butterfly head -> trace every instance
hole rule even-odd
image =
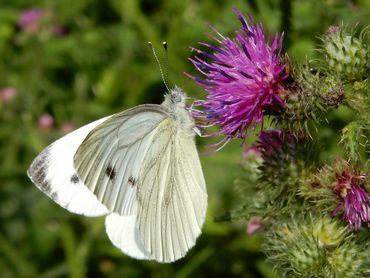
[[[186,108],[186,102],[185,104],[187,98],[185,92],[179,87],[175,86],[174,88],[169,90],[169,92],[165,96],[165,101],[161,104],[167,108],[170,116],[173,120],[177,122],[182,129],[191,131],[191,135],[193,134],[194,122],[189,111]]]
[[[174,88],[169,90],[168,93],[165,94],[165,99],[163,103],[162,104],[170,110],[183,109],[187,108],[185,103],[187,98],[185,92],[180,88],[176,86]]]
[[[174,88],[169,90],[169,91],[165,96],[165,103],[166,101],[170,104],[168,105],[183,105],[181,106],[185,107],[186,94],[185,93],[182,89],[176,86]]]

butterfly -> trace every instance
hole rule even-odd
[[[71,212],[87,216],[99,216],[106,215],[105,228],[108,236],[112,243],[126,254],[134,258],[152,260],[160,262],[172,262],[184,257],[188,250],[194,246],[205,219],[207,207],[207,195],[205,181],[195,143],[196,128],[192,117],[185,105],[186,95],[180,88],[176,87],[165,94],[165,100],[161,105],[153,104],[140,105],[116,114],[97,120],[70,133],[48,146],[34,159],[27,172],[33,183],[43,192],[61,206]]]

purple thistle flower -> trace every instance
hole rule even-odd
[[[68,31],[65,27],[54,22],[55,18],[53,11],[49,9],[43,9],[34,8],[25,10],[20,14],[18,22],[19,26],[24,32],[34,34],[39,32],[43,27],[50,34],[61,37],[67,35]]]
[[[39,24],[41,19],[45,16],[45,11],[40,9],[34,8],[32,9],[24,10],[21,14],[18,23],[21,28],[25,31],[31,33],[37,32],[39,28]]]
[[[64,122],[62,125],[61,129],[64,133],[68,133],[71,132],[76,129],[76,127],[73,122]]]
[[[16,89],[12,87],[5,87],[0,89],[0,101],[5,102],[3,103],[8,103],[13,100],[17,93]]]
[[[44,130],[48,130],[52,128],[54,124],[54,119],[51,115],[47,114],[43,114],[39,119],[38,122],[38,126],[39,128]]]
[[[263,159],[267,160],[270,157],[274,155],[283,151],[283,146],[288,146],[292,149],[295,149],[296,143],[296,139],[292,133],[287,132],[283,132],[279,130],[270,129],[270,130],[263,131],[259,133],[258,147],[262,155]]]
[[[208,35],[220,45],[218,46],[205,43],[199,43],[207,47],[215,53],[211,54],[195,48],[192,50],[212,60],[208,62],[197,56],[189,59],[200,73],[204,75],[206,79],[202,79],[186,74],[203,87],[208,93],[206,100],[199,100],[193,103],[203,109],[192,111],[193,115],[199,122],[198,126],[202,128],[216,125],[220,126],[220,131],[208,135],[226,135],[225,139],[220,142],[227,142],[234,138],[246,138],[249,127],[254,129],[257,124],[262,122],[264,117],[264,108],[270,105],[284,107],[285,103],[280,95],[284,92],[281,82],[286,78],[285,67],[281,62],[280,57],[283,36],[279,38],[277,33],[270,44],[266,42],[261,23],[254,25],[251,16],[249,19],[250,25],[239,10],[234,10],[242,25],[240,30],[236,34],[234,38],[225,37],[210,25],[211,30],[219,36],[219,38]]]
[[[261,153],[259,149],[256,145],[252,145],[244,148],[242,153],[243,159],[247,159],[251,157],[261,157]]]
[[[335,25],[332,25],[331,27],[330,25],[326,32],[327,35],[335,34],[339,32],[340,32],[340,27]]]
[[[256,233],[260,231],[264,228],[264,223],[262,218],[258,217],[251,217],[248,222],[246,232],[249,235],[251,235]]]
[[[361,227],[362,223],[367,223],[367,226],[370,227],[370,209],[369,205],[370,201],[370,197],[366,190],[362,186],[361,188],[361,183],[366,179],[367,175],[358,175],[352,174],[346,171],[341,172],[343,173],[336,175],[337,181],[334,191],[339,197],[343,199],[341,203],[335,208],[331,214],[333,218],[342,210],[344,211],[342,219],[347,221],[351,229],[357,230]]]

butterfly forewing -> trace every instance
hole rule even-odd
[[[159,262],[171,262],[183,257],[194,244],[201,231],[205,217],[207,205],[207,197],[204,178],[202,172],[193,137],[178,129],[174,121],[169,118],[159,124],[154,132],[153,139],[144,158],[138,181],[138,210],[137,223],[140,235],[146,249]]]
[[[57,203],[71,212],[81,214],[88,216],[94,216],[103,215],[109,212],[106,207],[99,202],[96,197],[84,184],[73,165],[73,158],[76,151],[89,132],[109,118],[109,116],[84,126],[78,129],[56,141],[43,150],[33,161],[27,172],[30,179],[34,182],[37,187],[51,198]]]
[[[146,152],[151,143],[153,135],[153,131],[167,116],[166,109],[159,105],[141,105],[114,115],[102,125],[98,126],[92,130],[78,149],[74,158],[74,165],[81,179],[86,185],[108,209],[121,215],[132,215],[136,213],[137,187],[137,182],[140,168]]]

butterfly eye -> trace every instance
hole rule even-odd
[[[178,103],[181,102],[181,97],[178,93],[172,92],[171,94],[171,98],[174,103]]]
[[[176,87],[174,89],[170,90],[170,94],[171,102],[176,104],[177,103],[183,103],[185,99],[185,95],[183,91],[180,88]]]

